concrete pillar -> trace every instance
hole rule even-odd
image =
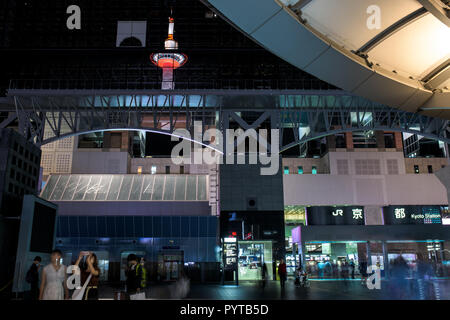
[[[346,132],[345,134],[346,144],[347,150],[352,151],[353,151],[354,147],[353,143],[353,139],[352,132]]]
[[[386,241],[382,241],[383,256],[384,270],[384,274],[386,279],[389,279],[389,265],[388,252],[387,245]]]
[[[369,267],[372,263],[371,254],[370,241],[367,241],[366,245],[367,259],[367,263]]]
[[[448,199],[447,197],[447,202],[450,203],[450,166],[445,166],[447,167],[442,168],[434,173],[436,176],[445,187],[447,191]]]
[[[400,132],[394,132],[395,146],[396,150],[399,151],[403,151],[403,140],[402,133]]]

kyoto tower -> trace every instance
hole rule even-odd
[[[173,52],[173,51],[178,49],[178,42],[174,39],[173,35],[174,29],[174,19],[171,17],[169,17],[169,22],[168,37],[165,42],[164,47],[167,51],[163,53],[155,53],[151,54],[150,58],[153,63],[162,69],[162,83],[161,90],[169,90],[174,89],[175,85],[173,79],[173,70],[178,68],[185,64],[187,60],[187,56],[185,54]]]

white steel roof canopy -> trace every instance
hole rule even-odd
[[[208,2],[237,27],[268,50],[294,65],[330,83],[350,92],[390,106],[413,112],[418,112],[450,119],[450,21],[449,6],[440,0],[242,0],[208,0]]]

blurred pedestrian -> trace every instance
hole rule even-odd
[[[126,276],[126,290],[129,296],[130,295],[135,294],[139,292],[140,292],[140,286],[142,278],[141,273],[137,272],[136,268],[138,264],[136,255],[134,254],[129,254],[127,258],[128,265],[125,272]]]
[[[33,300],[38,300],[39,298],[39,272],[41,265],[42,264],[40,264],[42,260],[40,256],[36,256],[34,259],[32,264],[26,275],[26,280],[30,285],[31,289],[30,290],[30,299]]]
[[[39,300],[59,300],[68,299],[69,294],[66,281],[67,281],[66,266],[61,265],[60,261],[62,256],[62,251],[56,249],[51,252],[51,261],[48,265],[43,268],[41,284],[40,291]]]
[[[263,263],[261,268],[262,284],[262,288],[265,288],[267,280],[268,272],[266,263]]]
[[[278,274],[280,278],[280,283],[282,289],[283,287],[284,289],[287,276],[287,272],[286,265],[284,261],[284,259],[280,259],[280,263],[278,266]]]
[[[355,279],[355,266],[354,259],[351,259],[350,261],[350,265],[351,279]]]
[[[367,280],[368,276],[367,271],[367,266],[368,268],[367,261],[365,260],[361,260],[359,263],[359,271],[361,275],[361,285],[366,285]]]

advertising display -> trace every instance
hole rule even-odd
[[[307,224],[310,225],[364,225],[365,221],[364,216],[364,207],[360,206],[313,206],[311,207],[307,207]]]
[[[296,225],[301,224],[305,224],[306,208],[303,206],[294,205],[284,206],[284,216],[285,224],[291,224]]]
[[[223,250],[224,258],[224,266],[225,270],[236,270],[237,266],[238,250],[237,238],[224,238]]]
[[[440,206],[387,206],[383,208],[384,221],[386,225],[407,224],[442,224],[441,214]]]

